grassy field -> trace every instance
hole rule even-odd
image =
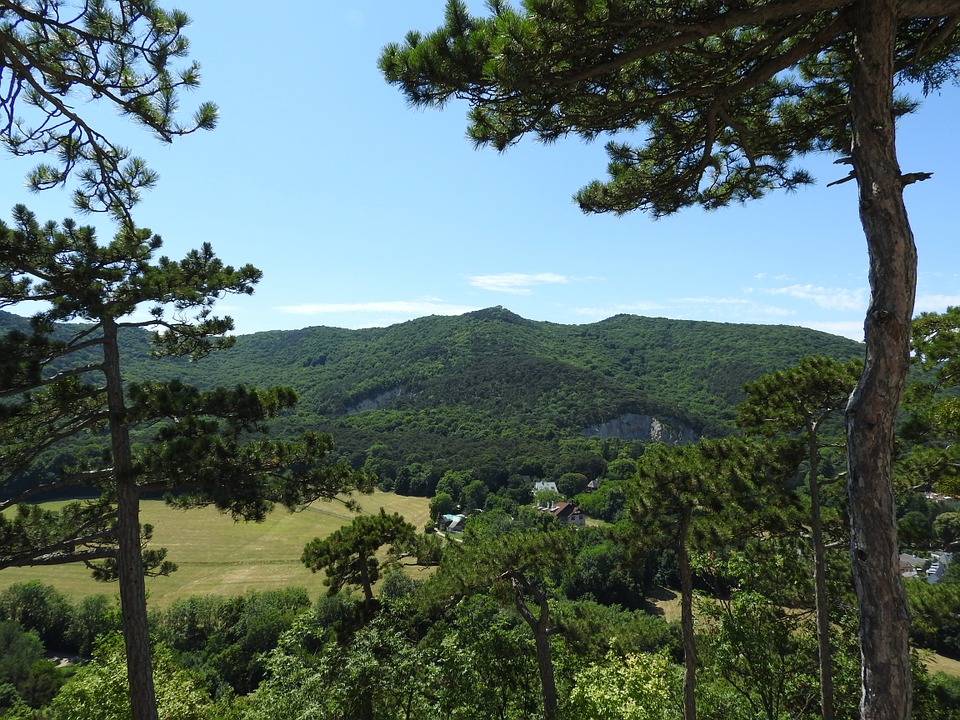
[[[933,653],[922,652],[922,656],[927,666],[929,672],[934,673],[938,672],[957,677],[960,677],[960,661],[949,658]]]
[[[196,594],[238,595],[250,590],[263,590],[295,586],[306,587],[314,599],[325,591],[322,574],[313,574],[299,562],[304,545],[314,537],[326,535],[351,521],[353,514],[337,502],[318,502],[299,512],[291,513],[282,508],[275,509],[263,523],[239,523],[211,508],[183,511],[171,509],[160,501],[143,501],[140,521],[154,525],[154,538],[150,546],[168,548],[168,558],[179,566],[171,576],[146,579],[149,601],[152,606],[166,606],[175,599]],[[75,600],[86,595],[116,594],[116,585],[96,582],[81,564],[36,568],[13,568],[0,571],[0,590],[17,582],[38,579],[57,588]],[[388,513],[398,512],[420,530],[429,516],[427,498],[402,496],[376,491],[372,496],[358,496],[364,513],[377,513],[382,506]]]

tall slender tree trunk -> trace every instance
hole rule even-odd
[[[859,603],[862,673],[861,720],[906,720],[910,717],[912,693],[907,634],[909,622],[905,593],[899,572],[891,470],[895,415],[907,376],[910,331],[916,284],[916,251],[903,202],[903,186],[896,155],[892,96],[897,0],[860,0],[853,10],[854,49],[851,100],[853,132],[853,161],[859,188],[860,215],[868,246],[871,297],[865,324],[866,354],[864,371],[847,407],[848,503],[851,526],[851,549],[853,576]]]
[[[678,549],[678,564],[681,586],[681,629],[684,663],[683,696],[684,720],[696,720],[696,700],[695,696],[697,656],[694,632],[692,601],[693,583],[687,548],[687,538],[691,517],[691,509],[685,509],[680,523]]]
[[[815,601],[821,698],[821,710],[822,720],[833,720],[834,714],[832,668],[830,637],[830,622],[826,588],[826,555],[822,529],[819,477],[819,459],[816,423],[811,422],[808,428],[809,476],[809,489],[811,500],[811,531],[814,561]]]
[[[365,621],[372,619],[375,606],[373,593],[368,564],[369,558],[361,552],[358,559],[360,570],[360,582],[364,598],[364,609]]]
[[[116,483],[118,520],[117,535],[117,557],[122,619],[132,716],[133,720],[159,720],[153,681],[144,578],[140,541],[139,506],[139,492],[133,474],[129,434],[120,368],[117,325],[111,317],[103,321],[104,342],[103,346],[110,433]]]
[[[555,720],[557,713],[557,696],[551,650],[549,642],[549,634],[546,627],[546,623],[540,622],[535,630],[535,641],[538,665],[540,676],[545,720]]]
[[[360,699],[359,714],[358,720],[374,720],[373,702],[372,701],[373,694],[372,687],[368,686],[362,694]]]
[[[515,601],[519,613],[527,622],[534,634],[543,703],[543,716],[545,720],[555,720],[558,708],[557,693],[549,637],[556,630],[550,626],[550,614],[548,600],[545,593],[520,573],[512,573],[512,580],[515,591]],[[531,594],[537,602],[540,616],[535,616],[526,605],[525,594]]]

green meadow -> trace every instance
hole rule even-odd
[[[351,521],[355,514],[336,501],[315,503],[295,513],[278,506],[262,523],[237,522],[211,508],[184,511],[172,509],[161,501],[144,501],[141,505],[141,522],[155,526],[151,546],[168,548],[168,559],[178,564],[178,570],[167,577],[148,578],[145,582],[151,606],[166,606],[178,598],[199,594],[239,595],[251,590],[265,590],[295,586],[305,587],[314,598],[324,592],[323,575],[313,573],[299,562],[304,545],[314,537],[325,536]],[[11,568],[0,571],[0,590],[16,583],[36,579],[53,586],[75,600],[87,595],[116,594],[116,584],[97,582],[91,578],[89,570],[79,563],[48,567]],[[428,518],[428,499],[376,491],[371,495],[357,496],[364,513],[377,513],[382,506],[388,513],[398,512],[420,530]]]

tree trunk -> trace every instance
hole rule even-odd
[[[555,720],[557,713],[557,697],[549,638],[546,627],[540,626],[535,629],[535,640],[544,707],[544,720]]]
[[[696,704],[695,693],[697,656],[695,643],[692,604],[693,583],[686,543],[687,534],[690,522],[690,510],[685,510],[680,523],[678,549],[678,566],[681,584],[681,628],[684,662],[683,697],[684,711],[684,720],[696,720]]]
[[[865,324],[866,354],[864,370],[847,408],[848,504],[851,526],[851,549],[853,576],[859,603],[862,673],[861,720],[908,720],[911,712],[911,681],[907,635],[909,622],[906,598],[899,571],[891,466],[894,440],[894,423],[909,364],[909,341],[916,283],[916,251],[902,198],[902,182],[896,156],[893,108],[893,50],[895,45],[897,0],[860,0],[852,15],[854,37],[851,106],[853,134],[853,161],[859,187],[860,215],[868,246],[871,297]]]
[[[833,720],[834,714],[832,668],[830,636],[830,621],[826,587],[826,555],[822,531],[819,478],[818,445],[816,424],[812,423],[808,426],[809,474],[809,489],[811,500],[811,530],[815,575],[815,608],[817,629],[818,651],[821,697],[821,710],[822,720]]]
[[[365,621],[369,621],[372,617],[374,609],[374,596],[368,567],[369,558],[361,552],[359,554],[360,583],[364,597],[364,609]]]
[[[122,620],[132,720],[158,720],[158,715],[153,680],[139,524],[139,492],[133,474],[129,436],[121,375],[116,323],[111,318],[103,321],[104,344],[103,348],[109,421],[117,497],[118,524],[117,529],[117,557]]]
[[[368,686],[363,692],[360,699],[359,717],[356,720],[374,720],[374,716],[372,698],[373,694],[372,689]]]
[[[513,573],[516,606],[520,614],[527,622],[534,634],[538,666],[540,677],[545,720],[555,720],[558,706],[556,686],[549,637],[551,633],[549,607],[546,595],[537,587],[520,573]],[[527,593],[531,594],[537,602],[539,609],[539,617],[535,617],[526,604],[525,597]]]

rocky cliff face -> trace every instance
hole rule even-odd
[[[584,437],[597,437],[604,439],[613,437],[628,440],[649,440],[676,445],[694,442],[699,438],[699,433],[693,429],[672,418],[661,418],[653,416],[629,413],[620,416],[604,423],[586,428],[582,431]]]
[[[403,388],[398,386],[380,393],[373,397],[362,400],[352,405],[345,410],[345,414],[349,415],[363,411],[380,410],[399,397],[404,394]]]

